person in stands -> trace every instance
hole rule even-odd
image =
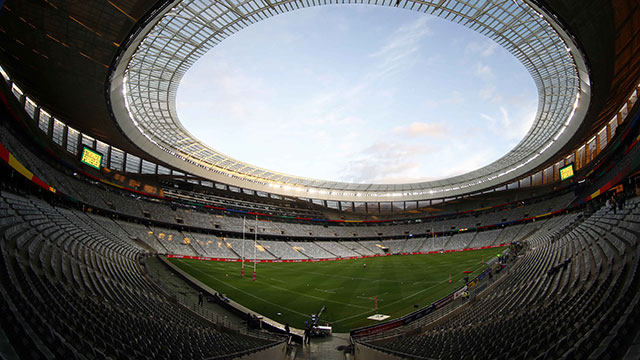
[[[203,306],[203,294],[201,291],[198,296],[198,304],[199,306]]]

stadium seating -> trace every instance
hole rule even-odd
[[[478,232],[471,242],[466,246],[469,248],[474,248],[488,246],[495,244],[503,229],[499,229],[497,230],[493,230],[481,232]],[[507,243],[513,241],[513,239],[508,239]]]
[[[1,125],[2,130],[0,139],[2,143],[38,176],[61,191],[94,208],[129,216],[144,222],[153,221],[158,223],[160,227],[174,226],[234,233],[228,237],[240,238],[243,230],[243,218],[234,213],[222,212],[208,212],[201,208],[164,201],[160,202],[134,194],[121,191],[87,179],[68,174],[36,156],[25,146],[13,137],[10,130]],[[296,237],[311,240],[354,239],[400,237],[407,239],[410,235],[434,232],[447,232],[508,222],[565,208],[575,199],[574,193],[566,193],[539,202],[520,204],[479,213],[474,215],[456,216],[452,218],[435,218],[408,224],[332,224],[308,222],[258,221],[258,234]],[[188,246],[163,246],[152,246],[162,252],[172,252],[181,250],[180,255],[207,255]],[[456,237],[445,249],[453,249],[469,245],[472,239]],[[513,240],[511,234],[516,229],[510,226],[501,238],[493,244],[507,243]],[[244,225],[244,230],[248,235],[255,229],[255,219],[248,217]],[[404,252],[404,247],[394,245],[390,252]],[[216,204],[222,206],[233,206],[233,201]],[[382,253],[379,249],[369,249],[374,253]],[[523,236],[527,236],[526,232],[519,232]],[[211,197],[222,201],[220,197]],[[246,207],[247,202],[240,202]],[[315,218],[323,218],[316,214]]]
[[[0,232],[3,238],[0,242],[0,305],[2,309],[2,324],[19,352],[33,359],[153,358],[176,359],[231,358],[230,354],[250,353],[280,343],[283,339],[265,338],[218,330],[215,325],[171,301],[146,280],[137,264],[137,257],[143,250],[122,227],[122,223],[72,210],[57,208],[37,199],[30,199],[3,191],[0,198]]]
[[[298,260],[453,250],[525,241],[529,251],[491,291],[476,297],[458,313],[435,326],[424,320],[419,334],[392,336],[384,340],[359,339],[357,344],[374,348],[402,358],[509,358],[516,354],[536,359],[613,357],[639,314],[638,237],[640,230],[640,200],[631,198],[620,210],[603,206],[591,212],[563,214],[510,225],[504,223],[567,208],[577,197],[572,191],[535,202],[526,202],[467,215],[451,215],[419,221],[376,224],[334,224],[276,219],[269,221],[242,218],[231,212],[213,211],[168,201],[158,201],[112,188],[66,171],[39,158],[8,132],[2,131],[0,139],[35,174],[85,205],[85,211],[53,206],[37,197],[28,198],[3,191],[0,198],[0,232],[3,236],[0,261],[3,328],[19,352],[30,358],[222,358],[234,353],[249,353],[272,346],[282,340],[224,330],[173,302],[145,278],[136,260],[145,251],[193,256],[240,259],[244,247],[245,258]],[[273,214],[291,214],[290,210],[210,196],[200,199],[243,209],[258,208]],[[459,231],[459,229],[489,227],[481,231]],[[112,219],[111,215],[121,215],[127,219]]]
[[[404,245],[403,252],[408,253],[419,252],[423,245],[425,241],[425,238],[412,237],[407,239]]]
[[[290,246],[295,247],[296,251],[303,254],[309,258],[321,259],[326,258],[336,258],[337,256],[323,248],[313,242],[289,242]]]
[[[260,244],[277,258],[280,259],[291,259],[293,260],[308,259],[308,257],[302,253],[302,249],[298,250],[291,245],[285,242],[279,241],[261,241]],[[250,245],[253,246],[253,244]]]
[[[342,240],[344,241],[340,241],[340,245],[342,245],[342,246],[359,255],[373,255],[376,253],[371,250],[370,250],[358,242],[352,241],[346,241]]]
[[[638,288],[640,284],[638,262],[640,251],[637,245],[640,209],[638,198],[627,202],[623,210],[602,207],[592,214],[571,214],[536,223],[537,228],[527,240],[531,250],[510,270],[510,275],[496,285],[493,290],[476,298],[458,314],[435,326],[424,326],[419,335],[402,335],[383,340],[361,340],[364,345],[404,358],[435,358],[444,359],[477,358],[505,359],[509,358],[554,359],[616,358],[623,355],[616,352],[615,347],[632,323],[632,316],[638,315]],[[491,242],[488,233],[484,241]],[[528,232],[523,226],[519,233]]]

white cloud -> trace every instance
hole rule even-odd
[[[419,17],[418,19],[397,28],[378,49],[369,55],[376,63],[376,70],[367,75],[367,83],[372,82],[379,78],[389,76],[403,69],[407,69],[409,63],[416,61],[416,55],[421,49],[424,38],[432,34],[432,31],[428,25],[429,17]]]
[[[465,53],[473,55],[478,55],[485,58],[492,56],[498,49],[498,44],[490,40],[469,42],[465,48]]]
[[[331,111],[317,115],[311,115],[306,117],[299,120],[302,123],[306,125],[319,127],[340,126],[356,126],[364,124],[364,120],[359,117],[355,116],[344,115],[335,111]]]
[[[493,80],[495,76],[493,71],[491,67],[489,65],[482,63],[478,63],[475,67],[475,75],[484,80],[487,81]]]
[[[433,149],[425,144],[407,144],[391,142],[384,140],[377,140],[354,156],[355,159],[348,162],[342,173],[342,181],[361,183],[388,183],[411,182],[419,181],[423,175],[421,169],[421,163],[418,157]]]
[[[375,58],[397,58],[398,54],[406,54],[408,50],[414,49],[419,42],[426,36],[432,34],[431,30],[427,25],[429,18],[427,17],[419,17],[418,19],[413,21],[398,28],[392,33],[381,47],[376,51],[370,54],[369,56]]]
[[[456,90],[452,92],[448,97],[441,97],[443,96],[427,99],[425,102],[426,107],[430,110],[434,110],[444,105],[449,105],[462,104],[465,100],[461,92]]]
[[[478,92],[479,97],[483,100],[486,101],[490,101],[494,103],[499,103],[502,101],[502,97],[496,94],[496,90],[497,90],[495,85],[492,84],[485,87],[481,88]]]
[[[446,134],[446,130],[444,125],[440,123],[434,123],[414,122],[407,126],[398,126],[393,129],[393,133],[395,134],[412,138],[421,137],[441,137]]]
[[[452,154],[445,170],[437,177],[432,178],[427,180],[434,180],[456,176],[461,175],[489,164],[493,160],[497,159],[496,154],[489,150],[485,150],[480,146],[471,151],[465,152],[464,155],[460,154],[456,156]]]
[[[189,130],[214,148],[246,162],[277,171],[320,179],[380,183],[401,183],[433,180],[468,172],[499,158],[526,133],[536,109],[520,79],[505,70],[503,55],[491,42],[475,39],[472,45],[458,32],[452,42],[440,28],[438,21],[421,15],[394,22],[386,11],[375,21],[341,15],[347,27],[324,27],[322,32],[305,33],[304,29],[333,22],[315,15],[300,21],[301,29],[280,25],[280,30],[291,34],[270,35],[265,30],[258,34],[258,42],[233,44],[234,38],[227,40],[213,57],[205,56],[187,73],[178,93],[179,115]],[[364,35],[357,43],[340,43],[356,33]],[[313,39],[313,48],[325,38],[328,49],[317,46],[318,52],[310,51],[309,42]],[[238,40],[254,26],[236,35]],[[232,44],[232,51],[223,47]],[[305,9],[310,12],[323,9]],[[376,13],[375,8],[366,12]]]
[[[500,116],[492,116],[484,113],[480,113],[479,116],[488,122],[486,125],[493,133],[497,141],[506,141],[511,142],[514,140],[520,140],[525,136],[532,124],[537,110],[534,102],[532,102],[525,106],[515,108],[515,114],[512,115],[506,107],[502,106],[499,107]]]

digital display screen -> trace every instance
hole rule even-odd
[[[91,148],[84,147],[81,156],[81,162],[98,170],[100,170],[101,166],[101,162],[103,157],[103,155],[90,149]]]
[[[573,163],[572,163],[560,169],[560,177],[561,181],[568,179],[574,176],[574,174]]]

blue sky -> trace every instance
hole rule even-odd
[[[511,55],[492,41],[464,27],[436,17],[402,9],[355,5],[310,8],[276,16],[253,25],[228,38],[200,59],[185,75],[178,90],[177,105],[179,119],[189,131],[218,151],[248,163],[280,172],[326,180],[373,183],[401,183],[433,180],[457,175],[485,166],[505,154],[519,142],[529,129],[537,108],[537,93],[533,81],[522,65]]]

